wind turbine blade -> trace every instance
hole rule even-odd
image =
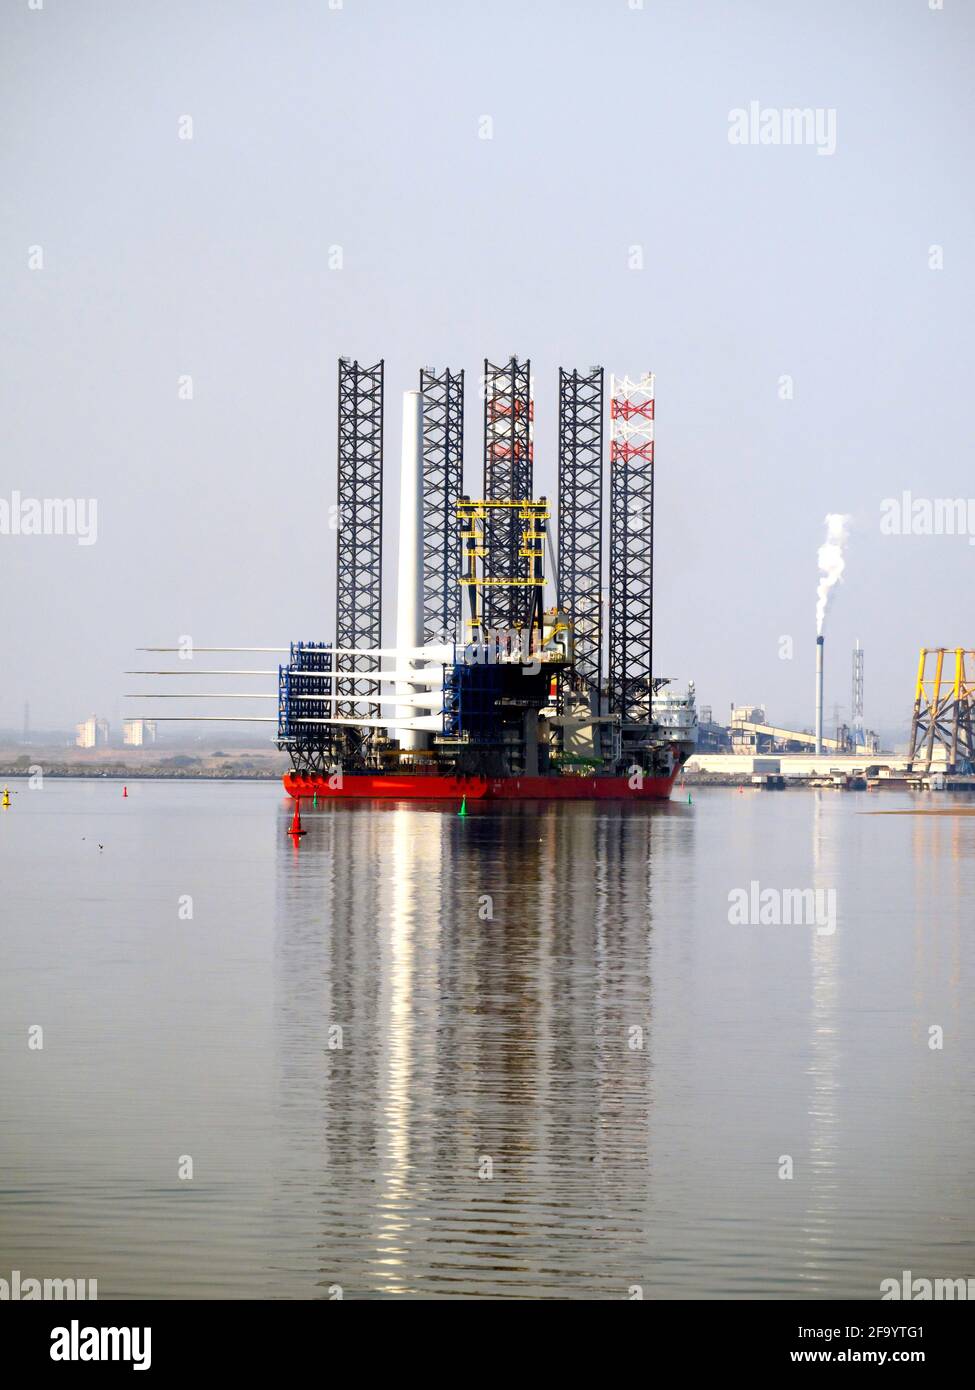
[[[129,717],[151,723],[166,722],[267,722],[278,723],[275,716],[243,716],[221,715],[214,716],[192,715],[164,716],[153,714],[147,715],[142,714]]]
[[[122,698],[141,699],[194,699],[201,698],[210,699],[227,698],[252,700],[256,699],[267,700],[274,700],[278,698],[276,694],[261,692],[244,693],[234,692],[213,693],[205,692],[143,692],[125,694]]]
[[[251,669],[189,669],[185,670],[165,669],[156,670],[126,671],[122,674],[141,676],[205,676],[222,675],[241,676],[256,675],[277,677],[279,673],[277,668],[263,670]]]
[[[197,646],[192,649],[194,654],[198,652],[219,653],[281,653],[290,655],[290,647],[201,647]],[[136,648],[137,651],[150,652],[180,653],[185,649],[181,647],[148,646]]]

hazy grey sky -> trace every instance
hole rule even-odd
[[[97,498],[98,541],[0,535],[0,725],[19,726],[27,698],[35,726],[73,723],[91,710],[118,720],[135,646],[191,634],[199,645],[331,638],[333,628],[336,358],[387,359],[387,579],[394,573],[400,397],[424,363],[468,369],[467,485],[479,492],[481,445],[476,380],[483,357],[531,356],[535,378],[537,491],[555,492],[556,367],[604,364],[608,372],[657,372],[656,671],[697,681],[701,703],[765,701],[777,719],[812,722],[816,556],[828,510],[853,515],[845,578],[827,617],[827,703],[848,705],[853,638],[865,645],[867,723],[907,720],[919,645],[975,645],[971,598],[975,550],[964,536],[883,536],[880,501],[908,489],[916,499],[974,495],[971,461],[973,7],[962,0],[817,0],[561,0],[343,0],[97,0],[4,0],[0,30],[3,475],[0,496]],[[836,147],[729,144],[729,112],[750,104],[835,110]],[[193,401],[177,398],[181,375],[193,376]],[[331,245],[343,247],[343,269],[328,269]],[[795,638],[794,658],[780,659],[780,636]],[[794,400],[779,399],[782,376],[794,378]],[[929,269],[932,245],[943,247],[943,270]],[[632,246],[642,246],[643,270],[628,269]],[[478,138],[482,116],[493,118],[493,140]],[[41,246],[43,269],[29,268],[29,248]]]

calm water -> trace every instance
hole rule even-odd
[[[100,1297],[329,1297],[477,1296],[622,1299],[638,1283],[647,1297],[877,1297],[883,1277],[973,1277],[973,913],[975,817],[865,814],[876,810],[962,807],[945,796],[696,790],[656,809],[525,805],[459,816],[437,808],[344,806],[306,815],[309,832],[296,852],[285,835],[289,807],[273,784],[132,783],[48,782],[40,792],[17,783],[13,809],[0,813],[0,1275],[97,1277]],[[729,925],[729,889],[834,887],[836,932],[805,926]],[[29,1026],[43,1026],[43,1051],[27,1048]],[[193,1180],[179,1180],[180,1156],[193,1158]],[[943,1049],[928,1047],[930,1026],[944,1028]],[[795,1177],[779,1179],[781,1155],[792,1156]]]

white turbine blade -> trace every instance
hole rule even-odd
[[[348,692],[344,694],[322,695],[290,695],[290,701],[315,701],[347,704],[352,703],[386,704],[397,705],[404,704],[434,710],[441,710],[443,701],[441,692],[401,694],[385,696],[360,696]]]
[[[316,702],[338,704],[364,703],[372,705],[409,705],[439,711],[442,706],[442,696],[438,693],[405,696],[401,695],[381,696],[356,696],[350,692],[342,695],[290,695],[290,701]],[[161,693],[143,692],[138,695],[127,694],[122,698],[169,699],[215,699],[276,700],[278,696],[265,693],[243,693],[229,692],[217,693],[197,692],[177,693],[165,692]]]
[[[424,659],[428,661],[452,664],[454,659],[453,646],[445,644],[433,644],[428,646],[414,647],[372,648],[330,648],[335,655],[380,657],[400,659]]]
[[[325,679],[332,678],[344,681],[362,681],[372,683],[402,683],[422,685],[433,684],[442,687],[442,673],[438,670],[435,677],[425,677],[420,673],[412,673],[407,681],[404,673],[359,673],[355,672],[307,673],[300,674],[322,675]],[[156,692],[141,691],[127,694],[123,698],[142,698],[159,699],[166,698],[189,699],[196,698],[278,699],[277,693],[261,692]],[[339,697],[345,700],[360,698],[349,692]],[[311,695],[305,698],[330,698],[324,695]]]
[[[390,729],[401,728],[439,732],[442,728],[442,719],[438,716],[419,716],[411,719],[399,719],[394,717],[377,719],[333,718],[300,718],[289,723],[364,727]]]
[[[453,646],[449,644],[433,644],[419,647],[366,648],[306,647],[305,650],[328,650],[337,655],[342,655],[418,659],[451,664],[454,658]],[[225,647],[193,646],[192,653],[279,653],[290,655],[291,646],[231,646]],[[181,653],[184,648],[169,646],[145,646],[135,649],[142,652]]]
[[[199,652],[216,653],[277,653],[290,654],[290,647],[203,647],[197,646],[192,649],[193,653]],[[185,649],[179,647],[149,646],[135,649],[145,652],[179,653]]]
[[[250,693],[228,692],[221,693],[197,692],[143,692],[125,694],[122,698],[143,699],[194,699],[203,698],[208,699],[227,698],[252,700],[256,699],[267,700],[275,700],[279,697],[274,693],[254,692]]]
[[[420,716],[414,719],[366,719],[334,718],[330,719],[300,718],[289,722],[294,723],[316,725],[331,725],[374,728],[410,728],[438,732],[442,729],[442,719],[438,716]],[[151,722],[268,722],[278,724],[275,716],[243,716],[221,715],[212,716],[194,715],[164,716],[143,714],[135,717]]]
[[[381,683],[386,682],[442,686],[443,672],[439,666],[422,670],[391,670],[355,671],[351,669],[315,672],[294,670],[290,674],[301,677],[313,676],[323,680],[336,680]],[[185,674],[235,674],[231,672],[188,673]],[[275,676],[279,675],[277,671],[265,673]],[[130,674],[152,674],[150,673],[126,673]]]
[[[279,673],[277,668],[263,670],[251,669],[190,669],[180,670],[170,669],[154,670],[126,671],[122,674],[141,676],[206,676],[221,675],[241,676],[256,675],[277,677]]]
[[[387,682],[415,684],[435,684],[441,687],[443,680],[443,672],[441,668],[435,667],[422,670],[358,671],[346,670],[327,672],[293,672],[298,675],[315,675],[324,678],[336,678],[341,680],[358,681]]]

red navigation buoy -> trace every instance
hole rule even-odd
[[[127,786],[123,786],[123,797],[127,797]]]
[[[308,832],[301,827],[300,814],[300,799],[296,799],[294,812],[291,824],[288,831],[289,835],[296,838],[303,836]]]

